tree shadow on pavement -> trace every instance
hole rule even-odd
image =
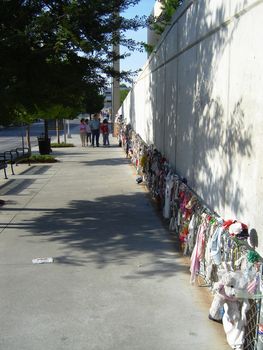
[[[118,165],[131,164],[130,160],[125,158],[107,158],[103,159],[99,159],[82,162],[80,163],[90,166],[103,166],[107,165],[111,166]]]
[[[72,201],[68,208],[61,208],[47,211],[29,220],[23,221],[22,228],[27,230],[30,237],[35,237],[40,243],[51,242],[58,244],[59,257],[54,257],[56,262],[63,264],[69,264],[79,266],[84,266],[91,263],[95,264],[97,268],[101,269],[111,264],[122,266],[134,266],[135,272],[125,278],[137,278],[145,276],[173,276],[180,271],[188,272],[188,266],[177,262],[183,257],[177,252],[168,232],[163,228],[159,219],[143,193],[128,195],[120,195],[97,198],[95,201],[81,200]]]

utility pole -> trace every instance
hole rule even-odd
[[[118,78],[114,77],[112,79],[112,120],[114,121],[117,113],[120,107],[120,83]],[[113,57],[119,56],[120,54],[119,32],[117,29],[113,34],[114,41],[113,48]],[[118,58],[117,60],[113,60],[113,70],[119,73],[120,71],[120,61]],[[119,11],[116,11],[115,15],[117,20],[119,16]]]
[[[118,79],[114,77],[112,79],[112,116],[115,120],[115,117],[120,107],[120,83]],[[120,61],[119,59],[115,61],[113,61],[113,69],[118,72],[120,72]],[[115,55],[119,55],[120,51],[120,49],[119,44],[115,44],[113,47],[113,51]]]

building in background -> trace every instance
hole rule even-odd
[[[111,88],[107,88],[104,94],[105,94],[104,103],[103,112],[110,115],[111,117],[112,103],[112,92]]]
[[[155,47],[160,37],[160,35],[156,33],[157,32],[148,26],[147,31],[147,45]],[[157,18],[161,15],[162,11],[162,3],[158,0],[156,0],[155,4],[150,16]]]
[[[104,95],[105,95],[103,111],[102,111],[104,115],[108,115],[111,120],[112,116],[112,88],[110,87],[108,87],[105,92]],[[129,92],[131,88],[124,84],[120,84],[119,86],[120,98],[120,104],[122,104],[125,98]]]

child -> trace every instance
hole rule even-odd
[[[102,124],[101,125],[101,132],[103,136],[103,145],[105,146],[109,146],[109,131],[108,120],[106,119],[104,119]]]
[[[85,120],[83,119],[81,119],[80,124],[80,135],[82,146],[83,147],[87,146],[86,145],[87,133]]]

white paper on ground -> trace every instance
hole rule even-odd
[[[53,263],[53,258],[51,257],[45,257],[43,258],[36,258],[32,259],[32,263],[35,264],[51,263]]]

